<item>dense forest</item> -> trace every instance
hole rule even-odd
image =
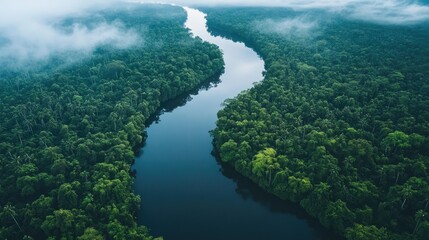
[[[124,5],[114,10],[103,11],[84,19],[69,19],[60,24],[66,26],[78,21],[89,23],[94,21],[119,22],[138,33],[143,40],[129,48],[117,49],[107,46],[99,46],[91,56],[66,64],[63,56],[55,56],[43,66],[34,66],[30,69],[0,69],[0,76],[0,239],[153,239],[144,226],[137,226],[136,213],[140,205],[140,197],[132,193],[132,178],[130,168],[134,158],[134,152],[142,143],[145,123],[164,102],[199,87],[203,83],[215,79],[223,72],[223,61],[221,53],[217,47],[193,38],[183,26],[186,16],[184,10],[178,7],[158,5]]]
[[[282,8],[206,8],[209,30],[213,33],[244,42],[257,51],[265,61],[266,68],[265,79],[253,88],[225,102],[226,107],[218,113],[217,127],[213,132],[215,148],[219,152],[221,160],[230,164],[239,172],[248,177],[265,189],[283,199],[299,203],[308,213],[318,219],[320,223],[351,240],[423,240],[429,238],[429,28],[426,24],[408,26],[382,25],[339,17],[325,16],[323,12],[301,13]],[[289,24],[306,18],[319,27],[306,32],[300,32],[298,27],[281,28],[277,23]]]

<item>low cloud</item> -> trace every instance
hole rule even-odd
[[[65,30],[60,23],[66,19],[92,16],[95,12],[118,6],[128,1],[114,0],[0,0],[0,63],[6,59],[10,61],[34,61],[46,59],[53,55],[71,52],[80,53],[90,53],[99,46],[107,45],[123,49],[139,40],[137,34],[123,26],[120,22],[99,22],[95,24],[77,23],[72,24]],[[429,6],[413,0],[284,0],[273,0],[269,1],[255,0],[251,1],[237,0],[166,0],[164,1],[181,5],[228,5],[263,6],[279,6],[291,8],[298,11],[311,10],[324,10],[348,18],[374,22],[382,24],[396,24],[401,25],[414,24],[429,21]],[[268,24],[272,25],[274,30],[289,35],[293,34],[304,35],[318,27],[318,22],[305,18],[291,18],[278,21],[266,20]]]
[[[386,24],[406,25],[420,23],[420,22],[429,21],[429,6],[421,5],[412,1],[388,0],[383,1],[368,1],[364,4],[360,4],[357,2],[351,3],[349,7],[344,10],[344,13],[348,14],[352,18]]]
[[[94,12],[102,10],[111,7],[116,1],[112,1],[91,0],[93,1],[75,0],[71,1],[67,0],[0,0],[0,60],[14,62],[15,64],[43,60],[48,58],[53,55],[72,52],[81,54],[84,53],[90,53],[97,47],[103,45],[107,45],[119,48],[124,48],[133,44],[137,41],[138,37],[134,31],[127,29],[119,22],[110,23],[102,21],[88,25],[85,23],[72,23],[65,27],[62,22],[68,19],[91,16]]]
[[[382,24],[390,24],[405,25],[419,23],[425,21],[429,21],[429,6],[420,3],[414,0],[274,0],[268,1],[256,0],[252,1],[236,0],[202,0],[198,1],[192,0],[172,0],[168,2],[186,5],[207,5],[211,6],[216,5],[232,5],[255,6],[277,6],[288,7],[297,10],[319,9],[343,15],[348,18],[374,22]]]
[[[298,16],[300,17],[277,19],[267,19],[259,21],[255,21],[254,25],[257,31],[268,33],[275,33],[283,36],[287,38],[308,38],[315,35],[319,28],[319,21],[312,19],[307,16]]]

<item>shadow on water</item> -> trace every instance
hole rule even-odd
[[[155,115],[146,122],[147,134],[152,137],[145,139],[146,147],[141,149],[132,168],[140,173],[136,175],[134,187],[136,193],[142,196],[142,207],[139,213],[139,223],[148,227],[154,236],[163,236],[167,239],[183,239],[228,240],[237,239],[256,240],[265,239],[269,240],[280,239],[307,240],[331,240],[340,239],[323,229],[319,223],[304,212],[298,204],[289,203],[265,192],[250,180],[240,175],[231,167],[215,159],[210,153],[213,149],[212,140],[208,132],[215,127],[216,115],[225,99],[232,98],[242,91],[251,87],[254,82],[261,80],[264,69],[264,63],[253,51],[242,44],[236,44],[231,41],[212,37],[205,28],[204,14],[196,10],[188,9],[188,26],[196,36],[203,36],[205,40],[212,41],[224,51],[225,73],[221,77],[223,83],[218,86],[219,81],[208,81],[193,90],[170,101],[164,102]]]
[[[235,192],[244,200],[250,199],[255,202],[274,213],[293,215],[299,219],[307,222],[311,230],[317,233],[322,233],[325,239],[327,238],[331,240],[343,240],[343,238],[323,227],[321,225],[316,219],[308,214],[299,204],[280,199],[279,197],[265,191],[250,179],[242,175],[235,170],[234,167],[220,160],[220,158],[215,149],[213,149],[212,154],[215,158],[217,163],[219,166],[219,170],[222,174],[222,175],[231,180],[236,184]]]
[[[156,124],[160,122],[160,116],[166,113],[174,111],[175,109],[186,105],[186,103],[192,101],[193,96],[197,95],[200,91],[207,91],[221,83],[220,76],[222,72],[217,74],[213,77],[201,83],[201,84],[187,92],[180,95],[174,98],[161,103],[161,105],[154,114],[153,114],[146,120],[145,125],[145,129],[146,129],[153,124]],[[144,148],[146,144],[146,140],[148,136],[146,130],[143,132],[143,136],[142,144],[137,146],[135,150],[135,157],[140,157],[143,153]],[[135,177],[137,170],[133,168],[132,172]]]
[[[150,117],[149,117],[145,123],[146,128],[155,123],[159,123],[161,115],[168,112],[172,112],[175,109],[186,105],[186,103],[192,101],[192,97],[198,94],[201,90],[207,91],[212,88],[217,86],[220,82],[221,84],[220,75],[223,73],[219,73],[214,77],[206,81],[199,85],[195,88],[170,100],[168,100],[162,103],[160,108]]]

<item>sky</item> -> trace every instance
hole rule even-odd
[[[44,60],[54,54],[70,52],[77,52],[90,53],[98,46],[107,44],[115,47],[122,48],[132,45],[138,37],[131,29],[125,29],[119,22],[111,23],[102,22],[91,28],[76,23],[68,32],[58,27],[58,23],[69,17],[89,15],[97,10],[113,7],[125,0],[0,0],[0,59],[9,59],[15,61],[25,60],[30,61]],[[381,24],[387,24],[406,25],[429,21],[429,6],[420,4],[413,0],[270,0],[246,0],[162,0],[166,2],[184,5],[243,5],[276,6],[288,7],[299,10],[314,9],[321,9],[339,14],[349,18],[369,21]],[[297,25],[293,29],[300,31],[299,27],[302,26],[308,29],[314,26],[305,19],[298,21],[291,19],[286,19],[283,27],[293,24]]]

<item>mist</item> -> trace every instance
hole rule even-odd
[[[310,38],[316,36],[319,30],[320,26],[320,21],[309,17],[305,15],[291,18],[275,19],[267,19],[259,21],[254,21],[254,28],[259,31],[263,33],[275,33],[287,38],[299,38],[297,39]]]
[[[137,2],[122,0],[0,0],[0,63],[11,62],[15,65],[46,60],[55,55],[63,55],[72,56],[90,54],[99,46],[110,46],[116,48],[126,48],[141,40],[139,35],[132,30],[127,28],[120,22],[106,22],[100,21],[95,24],[73,23],[66,29],[60,23],[66,19],[93,16],[98,11],[111,9],[128,2]],[[302,13],[312,10],[321,10],[348,18],[383,24],[408,25],[429,21],[429,6],[412,0],[279,0],[264,1],[260,0],[249,1],[239,0],[200,0],[163,0],[167,2],[181,5],[202,6],[238,5],[243,6],[276,6],[287,7]],[[270,24],[273,30],[288,35],[294,34],[304,36],[309,32],[318,28],[319,22],[305,17],[268,20],[259,24]],[[154,2],[152,1],[137,1],[141,2]]]
[[[64,26],[63,21],[69,19],[91,17],[98,11],[108,9],[122,3],[114,0],[107,1],[95,0],[90,1],[78,0],[69,1],[65,0],[0,0],[0,62],[7,62],[14,66],[43,61],[48,59],[53,55],[57,56],[60,54],[66,55],[68,58],[89,55],[99,46],[110,46],[116,48],[126,48],[136,43],[139,37],[132,29],[128,29],[120,22],[110,22],[100,21],[95,23],[73,22],[68,26]]]
[[[347,18],[372,22],[380,24],[386,24],[405,25],[421,23],[429,20],[429,6],[414,0],[273,0],[269,1],[257,0],[250,1],[240,0],[203,0],[199,1],[193,0],[173,0],[168,2],[184,5],[209,6],[224,5],[259,6],[271,6],[286,7],[300,11],[312,9],[317,10],[324,10],[341,15]]]

